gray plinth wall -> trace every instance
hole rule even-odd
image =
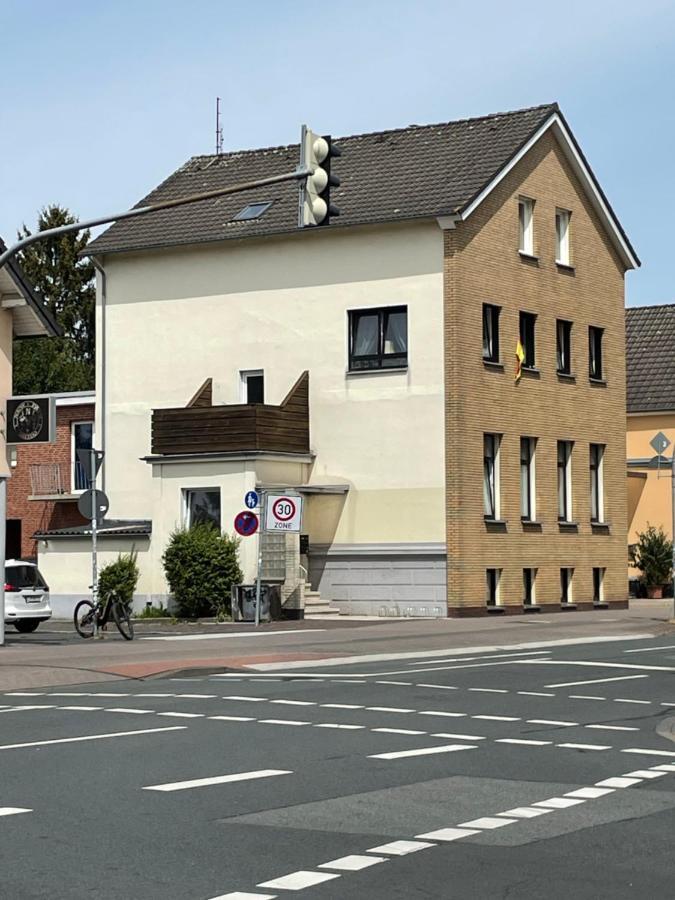
[[[330,601],[343,614],[392,616],[447,617],[446,570],[446,547],[440,543],[382,544],[351,544],[311,545],[309,555],[309,573],[313,589],[320,591],[322,600]]]

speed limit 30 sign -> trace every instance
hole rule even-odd
[[[302,517],[302,498],[297,496],[277,495],[267,495],[265,526],[265,530],[270,531],[300,532]]]

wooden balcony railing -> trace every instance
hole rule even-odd
[[[211,390],[211,379],[207,380],[190,402],[187,407],[154,409],[152,414],[151,443],[153,454],[162,455],[191,454],[245,451],[266,451],[296,453],[309,453],[309,372],[304,372],[279,406],[264,404],[212,405]]]

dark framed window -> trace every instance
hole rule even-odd
[[[604,598],[603,583],[605,571],[605,567],[593,567],[593,602],[597,604],[603,602]]]
[[[484,360],[492,362],[499,362],[500,358],[499,323],[501,308],[491,304],[483,304],[482,311],[483,358]]]
[[[221,530],[221,501],[220,488],[215,489],[196,489],[184,491],[184,520],[187,528],[191,528],[197,525],[210,524]]]
[[[349,311],[349,369],[354,371],[406,367],[408,358],[407,307],[401,306],[375,309]]]
[[[484,518],[492,520],[497,519],[499,515],[499,461],[498,457],[499,451],[499,435],[493,434],[484,434],[483,476]]]
[[[532,521],[535,517],[535,498],[534,465],[535,439],[530,437],[521,437],[520,442],[521,496],[521,519]]]
[[[560,600],[561,604],[572,603],[572,588],[573,568],[560,568],[560,583],[561,595]]]
[[[591,522],[602,522],[604,517],[604,507],[602,467],[605,446],[600,444],[591,444],[589,464],[590,474],[591,516]]]
[[[252,370],[250,371],[243,371],[240,373],[242,392],[242,401],[246,404],[264,404],[264,370]]]
[[[557,441],[557,478],[558,500],[558,520],[561,522],[570,522],[572,518],[571,473],[571,464],[572,442],[568,441]]]
[[[523,368],[534,368],[536,364],[535,339],[535,328],[537,315],[525,312],[520,312],[519,319],[519,331],[520,341],[524,351]]]
[[[597,327],[589,326],[589,378],[596,380],[603,380],[604,376],[603,359],[602,349],[604,329]]]
[[[493,607],[499,605],[500,601],[499,592],[500,569],[490,568],[486,570],[486,605],[489,607]]]
[[[536,570],[532,568],[523,568],[523,604],[526,606],[530,606],[534,604],[534,586]]]
[[[572,322],[557,319],[556,322],[556,357],[557,373],[571,375],[571,344]]]

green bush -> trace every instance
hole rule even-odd
[[[638,542],[630,547],[631,562],[642,574],[642,579],[647,587],[654,587],[661,586],[669,582],[672,577],[672,561],[673,543],[667,536],[660,525],[658,529],[648,524],[647,530],[638,534]]]
[[[166,608],[161,605],[158,607],[150,605],[146,605],[140,613],[136,614],[135,618],[144,619],[167,618],[171,618],[171,615],[167,608]]]
[[[137,564],[137,553],[133,551],[128,554],[119,554],[118,559],[104,566],[99,572],[98,585],[99,595],[102,601],[107,601],[114,593],[130,610],[139,577],[139,572]]]
[[[231,613],[231,586],[242,581],[242,575],[238,562],[239,539],[221,533],[211,524],[199,524],[190,529],[180,529],[173,532],[162,559],[167,580],[180,615],[189,618],[214,615],[221,619]]]

